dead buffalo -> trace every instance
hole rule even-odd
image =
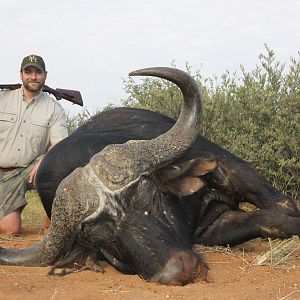
[[[146,280],[155,281],[165,284],[182,285],[193,282],[198,278],[206,279],[207,266],[202,257],[192,251],[192,243],[210,245],[235,245],[256,237],[286,237],[300,233],[300,214],[295,203],[265,180],[246,162],[196,133],[201,113],[201,98],[197,85],[191,77],[182,71],[170,68],[152,68],[133,72],[132,75],[149,75],[165,78],[177,84],[182,91],[184,99],[183,109],[177,122],[160,114],[144,110],[124,108],[103,112],[92,118],[69,137],[50,150],[43,160],[38,173],[37,182],[38,190],[47,214],[52,217],[52,223],[48,233],[40,242],[31,247],[18,250],[0,249],[0,264],[35,266],[54,265],[53,269],[78,264],[85,264],[96,269],[98,259],[104,259],[124,273],[137,274]],[[250,212],[240,210],[239,202],[250,202],[260,209]]]

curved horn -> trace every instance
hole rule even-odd
[[[145,141],[136,140],[120,145],[112,145],[108,146],[98,154],[93,157],[93,169],[102,182],[109,190],[114,191],[122,188],[134,181],[142,174],[151,172],[156,169],[181,156],[193,143],[197,134],[197,130],[202,114],[202,100],[200,91],[198,86],[194,79],[185,72],[174,68],[162,67],[155,67],[138,70],[130,73],[130,76],[146,75],[160,77],[171,81],[181,88],[184,100],[180,115],[175,125],[167,132],[154,139]]]
[[[179,117],[175,125],[165,134],[159,137],[165,138],[165,136],[171,134],[171,132],[179,130],[180,137],[183,142],[184,138],[188,144],[192,144],[195,138],[195,129],[196,131],[202,116],[202,99],[200,91],[198,86],[194,79],[190,75],[185,72],[178,69],[166,67],[156,67],[154,68],[147,68],[134,71],[129,74],[131,76],[153,76],[161,78],[166,79],[176,84],[180,89],[183,95],[184,99],[181,112]],[[190,137],[184,137],[184,133]],[[189,140],[191,137],[191,141]]]
[[[98,193],[100,192],[93,187],[99,183],[90,179],[87,168],[78,168],[74,171],[61,182],[57,190],[52,209],[52,221],[47,234],[43,239],[34,245],[23,249],[8,249],[0,248],[0,264],[7,265],[40,266],[45,266],[53,264],[69,250],[70,250],[78,232],[79,228],[81,222],[97,210],[103,208],[103,194]]]

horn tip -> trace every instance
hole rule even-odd
[[[144,68],[136,70],[133,71],[129,73],[129,76],[135,76],[148,75],[152,75],[153,72],[157,72],[163,70],[161,69],[165,69],[165,67],[150,67],[148,68]]]

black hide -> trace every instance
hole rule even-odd
[[[139,275],[149,279],[158,269],[156,265],[164,265],[171,256],[163,257],[168,247],[187,254],[191,249],[192,243],[202,243],[206,245],[235,245],[256,237],[287,237],[300,233],[300,215],[296,205],[290,198],[278,191],[262,177],[246,162],[198,134],[196,142],[180,159],[141,181],[133,193],[134,197],[126,196],[127,202],[118,203],[125,215],[114,218],[105,213],[93,220],[83,224],[76,243],[84,245],[85,250],[92,249],[99,256],[104,257],[121,271],[134,274],[139,269]],[[48,216],[51,217],[51,208],[56,189],[62,179],[78,167],[85,165],[94,154],[102,150],[106,145],[123,143],[129,140],[151,139],[167,131],[174,124],[173,120],[161,114],[139,109],[119,108],[101,113],[76,130],[73,134],[52,148],[42,161],[37,176],[37,188]],[[172,186],[176,188],[177,181],[166,179],[175,170],[181,170],[195,159],[201,161],[215,161],[217,166],[199,177],[204,186],[192,195],[181,197],[172,193]],[[248,202],[260,209],[250,212],[242,211],[239,207],[240,202]],[[176,280],[170,283],[167,278],[160,278],[160,283],[177,284]],[[199,264],[203,264],[200,259],[191,268],[199,268]],[[184,279],[177,281],[181,284],[189,282],[190,278]],[[149,260],[153,260],[153,269],[149,268]],[[148,262],[146,271],[143,265],[144,260]]]

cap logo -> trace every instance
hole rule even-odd
[[[28,58],[31,63],[37,63],[37,57],[34,55],[30,55],[29,58]]]

